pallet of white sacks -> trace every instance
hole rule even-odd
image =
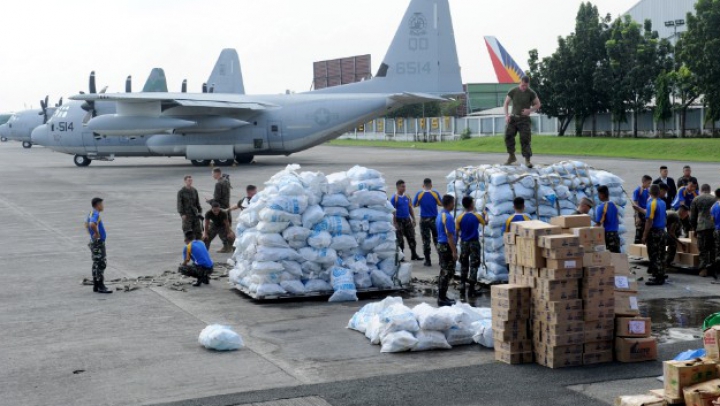
[[[237,284],[233,284],[234,288],[254,300],[259,301],[272,301],[296,299],[328,298],[334,294],[335,292],[331,290],[327,291],[316,291],[299,294],[293,294],[289,293],[281,294],[263,295],[261,296],[246,287]],[[407,287],[397,286],[392,288],[377,288],[357,289],[357,295],[368,294],[390,294],[407,290]]]

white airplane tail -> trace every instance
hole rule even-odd
[[[208,80],[207,87],[215,93],[238,94],[245,94],[243,78],[238,54],[235,49],[224,49],[221,53],[213,70],[211,75]]]
[[[314,91],[318,93],[418,93],[438,95],[451,95],[463,93],[463,89],[451,15],[448,0],[412,0],[402,20],[389,49],[375,77],[367,81]]]

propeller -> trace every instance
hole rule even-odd
[[[84,102],[81,108],[90,114],[91,118],[95,118],[97,116],[97,112],[95,108],[95,101],[88,100]],[[89,94],[97,94],[96,78],[95,71],[91,71],[89,79]],[[100,93],[105,93],[107,89],[107,86],[100,91]],[[85,94],[81,90],[80,94]]]
[[[59,102],[55,104],[56,109],[57,107],[61,107],[63,104],[63,100],[62,96],[59,100]]]
[[[181,86],[181,92],[183,93],[187,93],[187,79],[184,79]]]
[[[126,79],[125,88],[125,92],[128,93],[132,93],[132,76],[128,76]]]
[[[46,96],[44,100],[40,100],[41,112],[38,114],[43,116],[43,124],[46,124],[49,118],[48,111],[49,96]]]
[[[208,88],[207,83],[203,83],[202,88],[202,93],[206,93],[208,92]]]

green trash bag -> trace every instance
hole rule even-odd
[[[716,325],[720,325],[720,313],[714,313],[706,318],[704,321],[703,326],[703,330],[705,330]]]

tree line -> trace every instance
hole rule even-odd
[[[707,110],[705,121],[714,123],[720,120],[720,0],[698,0],[695,6],[696,13],[687,15],[687,31],[681,34],[673,45],[668,39],[660,38],[648,19],[642,25],[627,15],[613,20],[609,15],[601,16],[597,7],[590,2],[582,3],[577,15],[575,31],[566,37],[558,37],[558,48],[551,56],[540,59],[537,50],[530,50],[528,75],[531,79],[531,85],[543,101],[542,113],[559,120],[559,135],[564,135],[574,118],[576,135],[580,136],[587,121],[591,119],[595,130],[595,119],[599,113],[612,113],[613,129],[621,123],[627,123],[632,117],[634,138],[638,135],[638,114],[652,110],[655,121],[663,124],[678,112],[680,123],[680,137],[685,137],[687,111],[695,103],[703,103]]]

